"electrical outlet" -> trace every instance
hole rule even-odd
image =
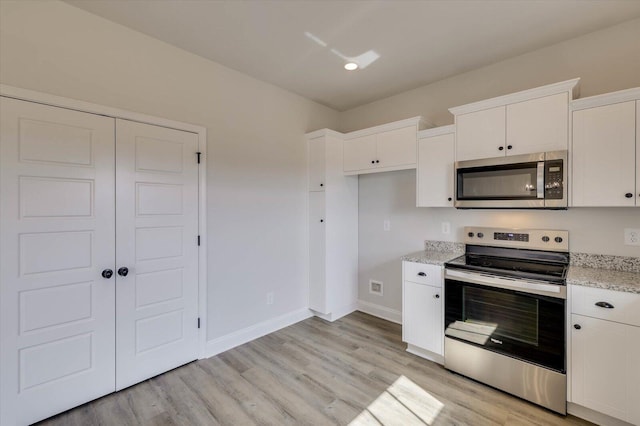
[[[629,245],[640,246],[640,229],[627,228],[625,229],[624,230],[624,239],[625,245]]]
[[[274,293],[272,292],[268,292],[267,295],[267,305],[272,305],[274,302]]]
[[[385,231],[390,231],[390,220],[384,220],[383,225],[384,232]]]
[[[448,222],[442,222],[441,224],[442,230],[442,234],[449,234],[450,232],[450,223]]]

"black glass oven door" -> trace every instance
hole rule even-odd
[[[452,338],[509,356],[525,360],[564,373],[565,369],[565,299],[560,299],[446,279],[445,284],[445,336]]]

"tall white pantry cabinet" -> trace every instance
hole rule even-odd
[[[2,96],[0,100],[0,344],[0,425],[30,424],[197,359],[199,339],[199,167],[197,157],[200,140],[196,133]]]
[[[358,177],[343,175],[343,134],[326,129],[306,134],[306,141],[308,149],[309,261],[309,308],[322,318],[333,321],[357,309],[358,286]]]

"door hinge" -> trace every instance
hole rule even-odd
[[[200,323],[200,319],[198,316],[197,323],[197,328],[200,329],[201,327]]]
[[[201,244],[200,234],[199,236],[198,234],[197,239],[197,245],[200,246]]]
[[[197,163],[200,164],[201,162],[201,152],[196,152],[197,158]]]

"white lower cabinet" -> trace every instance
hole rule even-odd
[[[442,363],[444,334],[443,325],[443,306],[444,298],[442,282],[442,266],[408,262],[404,261],[403,266],[403,284],[402,335],[403,341],[408,344],[407,350],[420,356]]]
[[[587,408],[636,425],[640,424],[640,295],[583,287],[573,286],[572,293],[571,337],[571,402]],[[603,305],[611,307],[602,307],[595,304]]]

